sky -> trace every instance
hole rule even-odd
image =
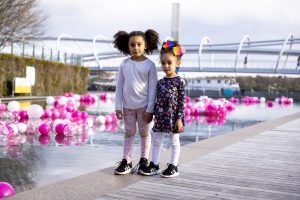
[[[245,34],[250,35],[251,41],[278,39],[285,39],[289,33],[293,33],[295,38],[300,38],[300,17],[299,12],[300,4],[300,0],[180,0],[178,1],[168,0],[64,0],[39,0],[41,9],[48,15],[45,36],[58,36],[62,34],[67,34],[77,38],[88,38],[92,39],[97,35],[102,35],[112,40],[114,34],[120,30],[124,30],[128,32],[135,30],[139,30],[144,31],[151,28],[157,31],[160,35],[161,39],[171,35],[171,12],[173,3],[180,3],[180,27],[179,40],[181,44],[199,44],[201,40],[204,36],[209,36],[213,43],[220,43],[239,42]]]

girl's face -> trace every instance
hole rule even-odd
[[[132,57],[135,59],[143,58],[144,57],[144,53],[146,48],[146,44],[144,38],[141,36],[133,36],[129,38],[129,44],[128,42],[129,47],[129,51]]]
[[[175,56],[171,53],[165,53],[161,55],[161,59],[162,69],[168,78],[169,77],[173,77],[177,76],[176,71],[176,67],[179,66],[180,62],[176,56]]]

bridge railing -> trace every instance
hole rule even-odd
[[[78,54],[73,53],[61,52],[42,44],[37,43],[21,42],[6,42],[4,46],[0,49],[0,53],[3,53],[12,54],[25,57],[29,57],[33,58],[46,60],[60,62],[68,64],[75,64],[82,65],[82,56]]]

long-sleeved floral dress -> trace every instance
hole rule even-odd
[[[182,119],[184,125],[184,119],[185,97],[185,84],[183,79],[179,76],[176,77],[170,78],[165,77],[159,80],[157,85],[156,98],[154,110],[154,116],[155,114],[154,122],[154,126],[152,130],[155,132],[172,133],[179,133],[175,126],[177,119]]]

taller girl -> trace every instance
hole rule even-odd
[[[116,48],[122,53],[126,55],[130,55],[130,57],[123,60],[118,70],[115,101],[116,116],[119,120],[124,119],[125,134],[124,139],[123,158],[119,165],[115,170],[115,174],[127,174],[131,172],[132,168],[132,154],[134,139],[137,129],[137,123],[141,139],[141,156],[138,166],[138,172],[143,169],[147,168],[151,143],[151,139],[149,123],[152,121],[154,109],[154,105],[156,96],[157,74],[155,64],[144,54],[151,54],[154,50],[158,49],[159,39],[159,34],[155,31],[150,29],[145,32],[135,31],[128,33],[124,31],[120,31],[114,35],[114,47]]]

